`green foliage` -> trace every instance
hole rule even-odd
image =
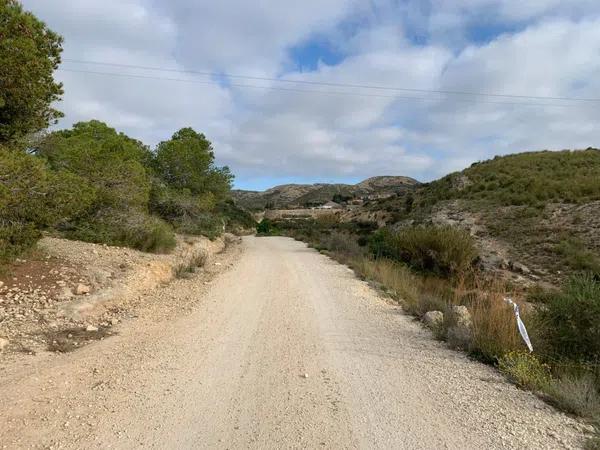
[[[177,232],[185,234],[196,235],[202,235],[207,237],[212,240],[221,235],[224,230],[224,220],[219,216],[213,213],[207,212],[196,215],[194,218],[181,218],[175,221],[173,225]]]
[[[226,226],[229,231],[243,233],[255,229],[257,223],[252,214],[246,210],[238,206],[230,199],[222,202],[217,205],[216,212],[225,220]]]
[[[204,235],[212,239],[222,234],[224,222],[219,215],[214,213],[214,196],[210,193],[203,195],[193,195],[188,189],[177,190],[166,185],[156,179],[152,187],[149,206],[151,212],[157,215],[172,225],[177,232],[185,234]]]
[[[12,222],[4,219],[0,219],[0,263],[12,260],[30,248],[36,243],[40,236],[39,230],[31,223]]]
[[[50,30],[32,14],[24,11],[17,0],[0,0],[0,260],[10,259],[34,244],[43,228],[57,227],[71,237],[90,241],[129,246],[148,251],[165,251],[176,245],[172,227],[160,219],[149,215],[150,210],[167,219],[181,232],[215,236],[223,230],[224,222],[220,213],[212,213],[216,206],[222,204],[222,215],[230,214],[230,221],[249,221],[238,209],[223,205],[229,194],[233,177],[227,167],[215,167],[212,147],[208,139],[189,128],[180,129],[169,141],[160,143],[155,155],[143,144],[96,120],[78,123],[68,130],[55,131],[32,143],[31,135],[44,129],[62,115],[50,106],[62,95],[62,86],[53,81],[53,72],[60,63],[62,38]],[[36,156],[29,155],[23,151],[26,145]]]
[[[263,218],[256,226],[257,234],[262,236],[277,235],[281,232],[280,231],[271,220],[267,218]]]
[[[150,199],[151,180],[148,168],[152,161],[152,155],[148,148],[140,142],[120,133],[101,122],[94,120],[75,124],[72,129],[58,131],[50,134],[41,142],[36,150],[39,157],[45,159],[52,168],[68,173],[72,177],[78,177],[93,187],[96,195],[92,207],[88,208],[87,214],[65,223],[61,228],[70,237],[86,241],[128,246],[144,251],[159,252],[167,251],[174,247],[175,241],[172,228],[159,219],[148,215],[148,206]],[[66,188],[58,189],[57,196],[64,195]]]
[[[96,208],[146,208],[149,199],[150,187],[150,178],[144,165],[151,156],[149,150],[141,142],[134,140],[98,121],[94,121],[76,123],[71,130],[63,130],[52,133],[44,139],[36,150],[38,155],[47,160],[53,169],[67,171],[86,179],[97,191]]]
[[[214,154],[211,144],[203,134],[199,134],[190,128],[183,128],[174,134],[171,140],[162,142],[157,147],[155,158],[152,164],[156,178],[153,182],[150,200],[150,210],[172,224],[178,232],[188,234],[202,234],[212,239],[221,234],[228,220],[226,213],[235,214],[233,207],[225,205],[229,195],[233,177],[227,167],[220,168],[214,166]]]
[[[550,368],[539,360],[535,355],[523,352],[514,351],[506,354],[499,359],[499,369],[515,383],[520,386],[525,388],[539,391],[547,388],[551,382]]]
[[[211,144],[203,134],[199,134],[190,128],[183,128],[174,134],[170,140],[162,142],[157,146],[155,165],[157,174],[171,187],[178,190],[187,190],[194,195],[203,195],[212,194],[216,202],[226,198],[230,191],[233,176],[227,167],[215,167],[213,149]]]
[[[0,216],[8,220],[23,222],[30,222],[42,227],[51,226],[62,220],[75,216],[86,210],[95,199],[95,190],[81,178],[63,171],[52,171],[48,169],[44,162],[34,157],[21,152],[4,150],[0,148]]]
[[[157,253],[166,253],[174,248],[176,244],[175,236],[171,227],[160,219],[140,211],[131,210],[127,211],[108,209],[102,209],[93,215],[73,224],[68,228],[64,230],[64,234],[70,238],[89,242],[104,243],[111,245],[131,247],[143,251]]]
[[[459,173],[454,173],[426,185],[418,191],[418,206],[430,206],[442,200],[459,199],[484,202],[495,205],[522,205],[537,206],[552,202],[583,203],[600,199],[600,149],[588,149],[577,151],[549,151],[522,153],[495,158],[491,160],[475,164]]]
[[[404,228],[396,232],[389,229],[382,229],[374,234],[370,242],[370,250],[377,257],[385,257],[406,263],[418,270],[435,273],[446,276],[463,273],[473,265],[478,255],[473,239],[466,231],[448,226],[418,226]]]
[[[347,202],[353,198],[353,196],[351,195],[345,195],[341,193],[337,193],[333,195],[332,200],[334,202],[339,203],[343,203]]]
[[[34,244],[40,235],[39,230],[79,216],[87,210],[95,199],[95,190],[81,178],[69,173],[49,170],[42,160],[18,151],[10,151],[0,147],[0,260],[7,260],[13,258]]]
[[[556,245],[555,250],[558,254],[562,256],[567,265],[576,270],[594,272],[592,273],[600,274],[600,257],[596,254],[588,249],[582,241],[573,237],[564,239]]]
[[[0,145],[20,140],[29,134],[42,130],[63,115],[50,105],[59,100],[62,93],[62,85],[53,80],[53,71],[59,66],[62,47],[62,38],[52,31],[32,14],[24,11],[17,0],[1,0],[0,6]]]
[[[556,358],[565,358],[580,361],[586,361],[597,364],[600,359],[600,282],[597,277],[590,274],[583,274],[572,277],[561,292],[549,296],[546,302],[546,307],[539,311],[544,328],[543,340],[549,354]]]

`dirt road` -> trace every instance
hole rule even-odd
[[[67,355],[49,355],[28,365],[0,371],[0,446],[7,448],[232,448],[379,448],[410,449],[577,448],[581,445],[582,425],[504,381],[493,369],[479,364],[433,340],[429,333],[353,275],[349,269],[289,238],[244,238],[243,251],[233,255],[233,265],[207,285],[199,279],[181,280],[151,294],[176,303],[181,295],[198,297],[197,303],[187,312],[169,318],[150,313],[122,326],[121,334]]]

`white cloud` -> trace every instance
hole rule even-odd
[[[286,59],[286,48],[308,37],[312,34],[331,27],[346,14],[350,5],[349,0],[307,0],[300,2],[273,0],[254,2],[231,0],[196,2],[188,0],[173,0],[157,3],[158,9],[177,24],[177,36],[176,55],[183,61],[193,67],[206,67],[216,71],[239,71],[256,75],[272,74],[280,69],[282,61]]]
[[[65,59],[110,61],[125,64],[236,73],[273,78],[279,76],[313,82],[364,84],[428,89],[549,96],[597,97],[600,90],[600,5],[597,1],[505,0],[374,1],[330,0],[244,2],[240,0],[213,2],[138,0],[25,0],[24,4],[65,37]],[[464,167],[472,161],[503,153],[544,148],[557,149],[600,145],[597,103],[579,103],[574,107],[536,107],[496,103],[543,102],[538,100],[443,95],[230,79],[232,82],[321,92],[295,92],[87,74],[60,71],[57,75],[65,84],[63,127],[76,121],[98,118],[153,145],[182,126],[193,126],[213,139],[219,162],[230,164],[240,180],[277,178],[320,179],[356,179],[378,174],[404,174],[427,179]],[[340,53],[340,61],[334,65],[318,64],[314,71],[290,71],[290,67],[311,67],[290,60],[289,49],[317,37],[326,41]],[[205,81],[209,78],[178,73],[66,63],[63,68]],[[473,38],[473,28],[484,37]]]

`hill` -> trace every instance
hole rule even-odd
[[[529,278],[558,281],[571,272],[579,270],[600,271],[600,150],[589,148],[585,150],[545,151],[514,154],[476,163],[462,171],[450,174],[438,180],[418,186],[414,191],[403,195],[369,202],[348,220],[376,219],[396,229],[410,223],[449,223],[468,229],[478,240],[483,252],[483,262],[491,268],[500,269],[515,266]]]
[[[232,196],[238,205],[251,210],[259,210],[267,208],[291,208],[311,206],[316,206],[331,201],[334,197],[349,199],[358,198],[373,199],[377,197],[385,197],[411,190],[419,184],[415,179],[402,176],[380,176],[370,178],[354,185],[346,184],[328,184],[324,183],[310,184],[293,184],[279,185],[262,192],[256,191],[232,190]]]

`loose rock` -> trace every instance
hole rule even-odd
[[[510,262],[510,267],[513,271],[518,272],[523,274],[527,274],[531,273],[531,271],[528,267],[521,263],[514,261]]]
[[[90,293],[90,287],[81,283],[79,283],[76,288],[76,289],[75,293],[78,295],[82,295]]]
[[[442,326],[444,318],[444,314],[440,311],[428,311],[423,317],[423,321],[425,325],[431,329],[438,329]]]
[[[451,314],[450,321],[451,325],[448,330],[447,340],[450,346],[458,348],[467,349],[470,347],[472,339],[472,318],[466,306],[460,305],[456,305],[451,308]]]

